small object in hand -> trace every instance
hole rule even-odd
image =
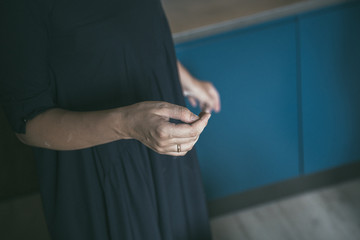
[[[203,111],[201,112],[210,113],[211,113],[211,109],[208,104],[204,104],[201,110]]]

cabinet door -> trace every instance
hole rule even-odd
[[[222,101],[222,111],[218,114],[213,114],[197,145],[198,154],[206,192],[209,200],[215,199],[267,184],[297,176],[299,172],[298,163],[298,132],[296,76],[296,40],[295,23],[291,18],[283,21],[224,34],[181,44],[176,45],[177,55],[180,60],[197,78],[213,82],[220,92]]]
[[[305,173],[310,173],[334,167],[360,159],[360,3],[356,1],[348,4],[315,12],[301,16],[299,21],[301,54],[303,113],[304,147],[304,165]]]

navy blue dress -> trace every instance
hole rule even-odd
[[[15,132],[24,134],[27,120],[53,107],[76,111],[90,111],[114,108],[149,100],[164,101],[180,105],[185,105],[178,77],[173,42],[160,0],[2,0],[0,4],[1,67],[0,76],[0,94],[2,106]],[[110,143],[76,151],[57,151],[35,148],[34,152],[37,160],[40,185],[45,214],[51,237],[56,240],[211,240],[205,201],[195,150],[191,151],[184,157],[174,157],[157,154],[136,140],[121,140]]]

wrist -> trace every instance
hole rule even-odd
[[[184,94],[184,95],[188,95],[191,96],[196,95],[197,90],[199,85],[199,80],[198,80],[195,78],[189,78],[182,86],[182,87]]]
[[[130,121],[128,107],[122,107],[114,109],[109,113],[108,121],[108,125],[116,135],[118,139],[129,139],[133,138],[131,132]]]
[[[177,64],[179,73],[179,76],[180,82],[184,92],[186,91],[190,91],[196,83],[197,81],[197,79],[192,76],[182,65],[178,60]]]

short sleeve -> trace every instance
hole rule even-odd
[[[0,101],[4,111],[14,131],[18,133],[25,133],[26,126],[26,122],[42,112],[55,107],[54,94],[54,83],[49,64],[49,45],[50,33],[49,29],[50,3],[45,0],[1,0],[0,7],[0,95]]]

